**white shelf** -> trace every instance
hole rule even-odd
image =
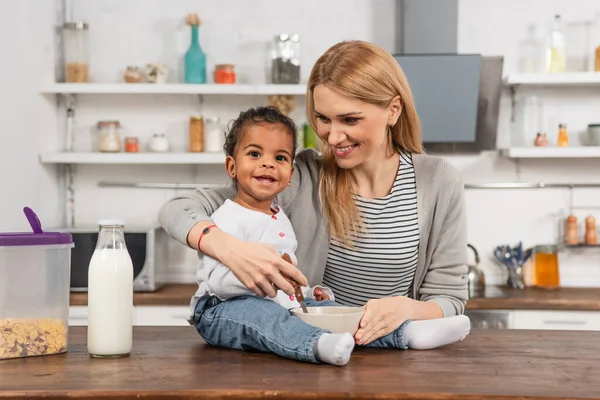
[[[199,95],[306,95],[306,84],[261,84],[257,85],[247,84],[159,84],[137,83],[55,83],[42,88],[40,93],[45,94],[167,94],[176,95],[176,94]]]
[[[501,150],[502,155],[509,158],[600,158],[600,146],[575,146],[573,147],[515,147]]]
[[[551,74],[538,73],[540,74],[531,73],[515,74],[508,75],[505,79],[505,83],[510,86],[519,85],[542,86],[569,86],[592,85],[600,85],[600,72],[575,72],[571,73]]]
[[[46,153],[40,155],[40,162],[47,164],[223,164],[226,156],[222,153],[105,153],[93,152],[91,153]]]

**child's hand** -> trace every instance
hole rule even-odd
[[[320,289],[319,288],[315,288],[313,293],[314,295],[315,300],[318,301],[330,300],[330,297],[326,294]]]

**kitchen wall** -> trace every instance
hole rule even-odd
[[[38,162],[38,153],[54,143],[57,133],[57,120],[53,103],[41,97],[37,93],[40,78],[50,79],[53,75],[52,50],[53,38],[52,23],[55,17],[55,10],[52,1],[26,0],[17,2],[3,0],[0,4],[0,88],[0,231],[21,231],[29,228],[22,210],[24,206],[30,206],[39,214],[44,226],[53,226],[61,221],[59,178],[56,169],[42,166]]]
[[[169,65],[170,81],[179,81],[181,76],[181,58],[189,42],[189,29],[182,23],[187,12],[197,12],[204,22],[200,31],[202,46],[207,53],[209,68],[216,63],[235,63],[240,82],[264,82],[267,46],[273,35],[280,32],[298,32],[302,42],[302,75],[305,80],[315,59],[333,43],[346,39],[362,39],[375,42],[392,52],[396,50],[396,0],[365,1],[353,0],[257,1],[229,0],[227,10],[219,0],[161,2],[157,0],[87,0],[71,2],[73,19],[83,19],[90,23],[92,79],[99,81],[118,81],[126,65],[159,61]],[[57,226],[62,221],[63,199],[59,197],[59,176],[53,167],[45,167],[37,162],[37,152],[55,150],[59,143],[58,125],[63,114],[53,112],[54,97],[37,95],[39,85],[50,82],[53,69],[53,8],[45,0],[28,0],[2,5],[1,40],[13,50],[7,64],[10,73],[1,75],[4,90],[0,93],[3,127],[0,137],[11,142],[10,150],[1,145],[3,194],[0,198],[0,219],[3,229],[24,229],[19,213],[23,203],[31,204],[43,214],[45,226]],[[566,190],[469,190],[467,194],[469,239],[482,253],[482,265],[489,283],[503,283],[504,273],[489,257],[495,244],[523,241],[526,246],[555,241],[559,224],[558,213],[568,206],[569,194]],[[77,95],[76,149],[83,151],[91,147],[90,127],[100,119],[118,119],[131,134],[147,140],[155,130],[168,133],[175,151],[185,149],[187,117],[192,113],[219,117],[226,123],[245,107],[266,103],[265,97],[169,96]],[[75,175],[75,216],[77,225],[92,225],[101,217],[123,217],[129,225],[155,224],[158,207],[179,192],[167,190],[98,188],[97,183],[102,180],[148,182],[223,183],[227,180],[222,166],[78,166]],[[517,71],[520,41],[524,38],[528,23],[549,24],[555,13],[560,12],[569,24],[569,44],[578,44],[581,33],[577,22],[600,11],[600,6],[594,0],[579,0],[575,9],[568,1],[528,0],[460,0],[458,52],[505,56],[505,74]],[[475,155],[443,155],[461,170],[466,183],[527,181],[566,182],[600,182],[600,160],[546,160],[516,161],[498,157],[494,151]],[[543,91],[549,132],[554,132],[559,121],[566,121],[574,138],[595,118],[600,106],[600,96],[591,89],[582,88],[577,90]],[[561,253],[562,283],[569,286],[600,286],[600,251],[586,250]],[[169,269],[165,273],[171,281],[192,281],[197,260],[193,252],[174,242],[171,247]],[[599,190],[576,190],[573,197],[581,218],[593,211],[600,222],[600,212],[590,207],[600,206]],[[509,145],[511,140],[511,98],[508,89],[503,97],[499,127],[499,145]],[[303,97],[296,97],[298,108],[292,113],[300,124],[304,118]],[[583,44],[570,52],[573,65],[583,51]],[[14,175],[15,165],[24,172],[22,176]],[[21,23],[35,17],[35,24]],[[6,188],[15,195],[4,196]]]
[[[504,56],[504,75],[519,72],[522,42],[526,35],[528,26],[533,24],[541,38],[545,37],[555,14],[561,14],[566,29],[568,62],[570,70],[582,71],[589,67],[593,48],[600,43],[599,24],[600,2],[592,0],[580,0],[575,8],[569,1],[555,0],[500,1],[490,0],[459,0],[459,53],[475,53]],[[470,190],[466,192],[469,223],[468,238],[482,253],[482,263],[487,276],[494,282],[503,281],[504,276],[491,258],[490,252],[497,244],[523,241],[526,246],[556,242],[559,231],[559,212],[568,212],[570,194],[568,190],[558,189],[504,190]],[[506,160],[490,151],[477,156],[453,156],[449,157],[461,170],[467,183],[487,182],[554,182],[567,183],[600,182],[600,159]],[[600,95],[594,87],[573,89],[539,89],[532,91],[517,89],[516,98],[533,93],[540,95],[544,106],[544,123],[551,142],[556,143],[558,122],[567,122],[571,142],[575,145],[582,141],[587,124],[600,121]],[[561,281],[564,286],[600,286],[600,249],[567,250],[560,254]],[[508,88],[502,98],[498,137],[498,146],[503,147],[532,143],[533,138],[515,138],[511,131],[511,97]],[[600,189],[587,189],[573,191],[574,214],[582,221],[591,212],[600,222]],[[586,22],[596,22],[595,29],[591,29],[589,43],[583,28]]]

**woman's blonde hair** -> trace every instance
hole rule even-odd
[[[402,111],[398,120],[394,126],[389,127],[390,149],[396,149],[414,153],[423,153],[420,122],[409,86],[403,71],[391,54],[379,46],[364,41],[344,41],[331,47],[318,59],[313,68],[308,82],[307,93],[307,111],[309,123],[316,133],[317,129],[313,93],[316,86],[323,85],[350,98],[387,108],[395,97],[401,97]],[[333,153],[327,144],[320,140],[320,149],[323,154],[323,164],[320,171],[320,183],[319,194],[324,213],[328,219],[330,232],[332,237],[349,247],[353,246],[352,232],[362,229],[362,220],[353,197],[353,191],[348,171],[337,166]]]

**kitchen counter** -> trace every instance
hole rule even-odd
[[[474,298],[469,300],[466,308],[470,310],[487,309],[485,310],[496,309],[537,310],[555,310],[600,311],[600,288],[561,288],[553,290],[546,289],[528,288],[522,290],[506,288],[496,288],[494,295],[501,297]]]
[[[134,349],[129,357],[118,359],[92,359],[86,353],[86,327],[70,327],[68,350],[66,354],[0,361],[0,399],[64,399],[78,397],[158,400],[163,399],[253,399],[266,398],[289,399],[436,399],[522,399],[524,395],[530,398],[600,398],[600,375],[596,372],[600,361],[600,335],[592,332],[560,331],[545,331],[475,330],[464,341],[430,351],[366,349],[356,349],[349,363],[343,367],[295,362],[264,353],[250,353],[213,347],[205,344],[192,327],[135,327],[134,332]]]
[[[600,288],[562,288],[555,290],[534,289],[530,288],[522,290],[512,290],[508,288],[495,288],[494,297],[488,298],[478,298],[470,299],[467,305],[467,310],[488,309],[526,309],[549,310],[575,310],[600,311]],[[196,292],[197,284],[169,284],[152,293],[135,293],[134,298],[134,305],[179,306],[188,306],[191,296]],[[71,293],[70,300],[72,306],[87,305],[87,293]]]

